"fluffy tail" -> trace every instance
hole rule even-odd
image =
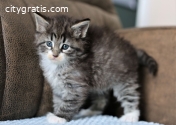
[[[138,57],[139,61],[139,63],[145,66],[149,69],[150,73],[153,73],[151,74],[156,75],[158,69],[158,65],[154,58],[148,55],[145,51],[138,49],[137,52]]]

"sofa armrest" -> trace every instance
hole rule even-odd
[[[170,125],[175,125],[176,113],[176,59],[176,27],[163,27],[161,28],[148,28],[136,29],[138,28],[122,30],[117,31],[120,35],[121,36],[128,40],[136,47],[144,50],[150,55],[155,58],[159,65],[159,69],[157,75],[155,77],[148,73],[148,70],[144,70],[142,73],[143,75],[143,79],[140,84],[141,84],[141,92],[142,90],[141,98],[141,102],[142,118],[143,118],[148,121],[158,122],[163,124]]]

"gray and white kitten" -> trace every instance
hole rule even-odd
[[[130,43],[123,39],[122,39],[116,34],[103,28],[90,25],[90,19],[78,20],[63,15],[54,17],[47,17],[38,13],[34,13],[35,17],[36,27],[35,41],[40,59],[40,65],[46,78],[51,86],[53,93],[53,105],[54,113],[48,113],[47,117],[49,122],[56,123],[62,123],[71,120],[83,104],[89,94],[98,95],[93,97],[96,100],[89,110],[89,111],[95,107],[101,110],[105,107],[106,98],[102,103],[103,98],[105,98],[104,94],[113,89],[114,95],[121,104],[124,109],[124,115],[120,119],[124,121],[133,122],[138,121],[140,114],[138,107],[139,103],[139,94],[136,89],[139,87],[138,82],[138,75],[137,70],[140,62],[147,66],[152,73],[155,73],[157,69],[157,64],[154,59],[141,50],[136,50]]]

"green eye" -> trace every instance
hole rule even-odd
[[[63,50],[67,50],[69,47],[69,45],[65,44],[63,44],[62,48]]]
[[[48,47],[52,47],[52,42],[51,41],[47,41],[46,44]]]

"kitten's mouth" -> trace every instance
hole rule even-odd
[[[57,60],[57,57],[53,57],[53,58],[50,59],[52,60]]]
[[[55,57],[51,58],[51,61],[56,62],[60,61],[59,60],[59,58],[58,57]]]
[[[59,57],[53,57],[49,59],[54,63],[59,63],[62,59],[62,58],[58,56]]]
[[[49,60],[53,63],[58,64],[60,62],[58,58],[52,58]]]

